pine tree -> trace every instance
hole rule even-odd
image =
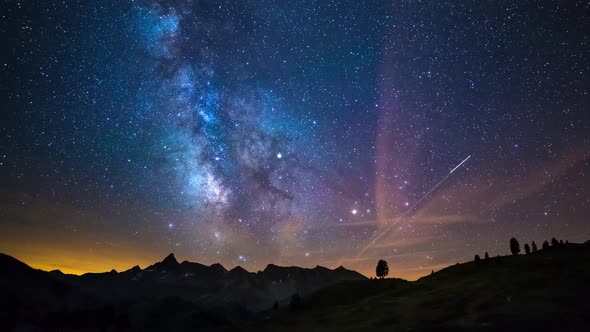
[[[510,248],[512,255],[518,255],[520,252],[520,245],[517,239],[513,238],[511,238],[510,241]]]

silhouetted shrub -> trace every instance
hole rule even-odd
[[[486,251],[484,255],[484,259],[487,260],[489,260],[489,255],[487,251]]]
[[[537,252],[538,249],[536,244],[535,241],[532,241],[532,251],[533,253]]]
[[[289,305],[290,310],[293,311],[299,311],[303,309],[303,303],[301,298],[299,294],[297,293],[296,293],[292,295]]]
[[[474,258],[474,261],[478,263],[482,260],[481,259],[479,255],[477,253]]]
[[[545,249],[549,248],[549,243],[546,239],[543,243],[542,248]]]
[[[510,248],[512,255],[518,255],[520,252],[520,246],[518,240],[514,238],[511,238],[510,241]]]
[[[385,260],[379,260],[379,261],[376,268],[376,276],[382,279],[386,276],[387,276],[389,271],[388,264]]]
[[[559,244],[562,245],[564,244],[564,241],[563,240],[559,240]]]
[[[526,254],[530,254],[531,250],[529,245],[527,242],[524,246],[525,252]]]
[[[553,237],[551,240],[551,245],[554,246],[558,246],[559,244],[558,240],[557,239]]]
[[[569,244],[569,241],[567,239],[565,243],[568,244]]]
[[[275,301],[273,305],[273,310],[278,310],[279,306],[279,305],[278,301]]]

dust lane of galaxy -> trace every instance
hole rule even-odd
[[[428,3],[409,1],[199,1],[142,0],[136,1],[71,1],[55,3],[9,2],[3,6],[1,28],[3,50],[0,65],[2,100],[0,162],[0,250],[37,267],[76,273],[128,268],[136,264],[149,264],[173,251],[179,259],[243,267],[255,271],[269,264],[336,267],[341,264],[372,277],[377,259],[388,259],[391,275],[412,279],[486,251],[504,255],[509,237],[540,241],[553,236],[579,242],[590,239],[590,189],[587,183],[590,146],[588,37],[578,31],[590,31],[587,3],[536,1],[480,2],[447,1]]]

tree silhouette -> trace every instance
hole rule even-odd
[[[542,245],[542,249],[546,249],[549,248],[549,242],[546,240],[545,240]]]
[[[474,258],[474,261],[478,263],[482,260],[481,259],[479,255],[477,253]]]
[[[388,264],[385,260],[379,260],[379,261],[376,268],[376,276],[382,279],[386,276],[387,276],[389,271]]]
[[[526,254],[530,254],[531,250],[529,245],[527,242],[524,246],[525,252]]]
[[[559,244],[558,240],[554,237],[551,239],[551,245],[554,246],[558,246]]]
[[[536,244],[535,241],[532,241],[532,251],[533,253],[537,252],[538,249]]]
[[[486,251],[484,255],[484,259],[488,260],[489,259],[489,255],[487,251]]]
[[[520,252],[520,245],[517,239],[513,238],[511,238],[510,241],[510,248],[512,255],[518,255]]]
[[[564,244],[564,241],[563,240],[559,240],[559,244],[562,245]]]

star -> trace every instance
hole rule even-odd
[[[141,0],[122,5],[98,5],[100,1],[84,1],[78,6],[34,6],[22,1],[7,1],[3,31],[11,51],[0,65],[4,71],[0,155],[0,211],[10,211],[11,217],[0,224],[0,241],[7,251],[22,252],[11,234],[26,234],[42,240],[29,249],[43,254],[38,265],[67,261],[91,262],[83,241],[64,242],[73,231],[82,238],[106,242],[115,238],[121,245],[113,249],[112,262],[124,264],[128,253],[173,250],[189,259],[246,266],[254,270],[274,261],[304,266],[322,262],[336,268],[337,257],[366,275],[375,273],[370,259],[389,256],[400,235],[407,244],[407,254],[396,268],[396,277],[419,278],[416,268],[426,261],[437,265],[475,255],[472,235],[481,233],[481,220],[493,220],[494,227],[489,236],[478,238],[477,249],[502,252],[505,233],[540,242],[553,236],[572,237],[589,233],[586,184],[588,151],[587,90],[587,35],[574,33],[587,18],[579,3],[562,1],[558,7],[536,2],[490,2],[491,13],[505,13],[481,25],[482,7],[478,2],[406,2],[402,11],[389,1],[358,0],[293,2],[253,1],[251,6],[211,6],[206,2]],[[432,262],[420,253],[445,251],[444,260]],[[559,216],[560,221],[546,227],[537,217]],[[73,257],[57,257],[54,250],[66,246]],[[543,20],[557,13],[567,13],[567,20]],[[46,40],[57,40],[60,47],[39,47]],[[376,239],[385,224],[393,231]],[[312,19],[300,20],[301,13],[312,13]],[[94,19],[70,22],[77,15]],[[467,155],[470,163],[454,169]],[[106,263],[91,270],[113,268]],[[365,254],[358,254],[364,246],[372,246]],[[562,48],[569,56],[558,56]]]

